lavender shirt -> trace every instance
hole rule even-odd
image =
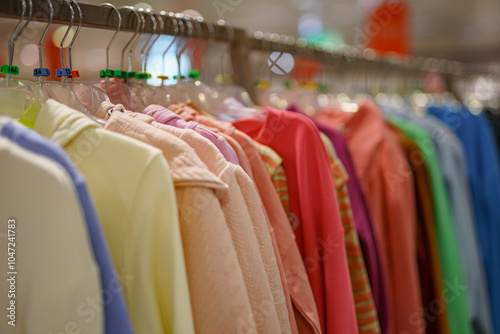
[[[216,134],[208,130],[196,122],[192,121],[186,122],[180,116],[164,107],[157,105],[150,105],[144,109],[143,113],[152,117],[159,123],[172,126],[177,128],[194,130],[196,132],[212,142],[220,151],[228,162],[239,165],[239,161],[235,152],[223,137]]]

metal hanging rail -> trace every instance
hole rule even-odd
[[[436,72],[444,75],[464,77],[476,74],[499,74],[491,71],[487,66],[473,65],[461,62],[435,58],[403,56],[399,55],[378,55],[374,50],[368,49],[361,49],[354,46],[346,46],[336,50],[333,45],[316,46],[310,45],[302,38],[297,39],[293,36],[281,35],[273,33],[256,31],[253,37],[249,38],[248,47],[253,50],[273,52],[285,52],[293,55],[314,58],[319,60],[324,63],[346,63],[354,65],[365,66],[375,65],[389,67],[396,69],[417,71],[424,72]]]
[[[373,50],[367,49],[362,50],[353,46],[346,47],[336,51],[331,44],[321,47],[309,45],[304,39],[297,39],[292,36],[287,36],[270,33],[256,32],[253,37],[248,37],[245,30],[237,28],[230,28],[234,33],[234,40],[227,28],[218,24],[214,24],[214,40],[222,42],[231,42],[231,54],[232,68],[236,69],[232,74],[232,82],[245,88],[254,99],[255,95],[249,55],[251,51],[258,51],[269,52],[276,51],[289,53],[295,56],[311,57],[317,59],[326,64],[348,64],[359,68],[382,67],[423,72],[437,72],[449,77],[465,77],[476,74],[495,74],[487,67],[467,64],[455,61],[434,58],[390,56],[383,57],[376,54]],[[116,29],[118,19],[111,8],[80,3],[83,18],[81,26],[104,29]],[[11,18],[19,18],[22,11],[20,1],[14,0],[1,0],[0,5],[0,17]],[[54,7],[54,17],[53,22],[57,24],[69,24],[70,12],[63,0],[51,0]],[[33,21],[49,21],[49,8],[47,0],[32,0],[33,8]],[[121,31],[135,31],[136,26],[135,15],[130,10],[121,9],[122,22]],[[168,14],[163,11],[165,22],[164,31],[156,33],[171,35],[175,34],[173,24],[167,24]],[[209,28],[205,22],[199,22],[203,31],[203,38],[209,38]],[[147,20],[144,31],[146,33],[153,33],[152,21]],[[183,33],[187,37],[187,30]],[[182,19],[176,16],[177,20]]]
[[[233,72],[232,79],[235,84],[248,88],[250,92],[253,92],[253,88],[248,54],[246,46],[247,38],[245,30],[237,28],[231,28],[234,38],[231,44],[231,53],[232,67],[239,70]],[[82,13],[82,26],[85,27],[115,30],[118,23],[118,19],[112,8],[79,3]],[[0,3],[0,17],[19,19],[22,13],[21,1],[15,0],[2,0]],[[54,10],[53,24],[69,24],[70,10],[63,0],[51,0]],[[49,18],[49,6],[46,0],[32,0],[33,8],[33,12],[32,21],[38,21],[47,22]],[[125,31],[134,32],[138,24],[135,20],[135,15],[132,11],[125,9],[120,9],[120,13],[122,17],[121,31]],[[218,24],[213,24],[214,33],[213,37],[215,41],[224,42],[228,42],[230,38],[229,33],[227,28]],[[168,23],[168,14],[164,12],[165,27],[163,32],[156,31],[160,34],[175,35],[174,25]],[[210,38],[209,27],[205,22],[197,22],[201,25],[203,32],[202,37],[206,39]],[[153,31],[151,20],[146,20],[144,33],[152,33]],[[185,29],[184,36],[187,36],[187,29]],[[182,18],[176,17],[176,20],[182,20]]]
[[[115,30],[118,23],[118,19],[112,9],[108,7],[102,7],[95,5],[91,5],[78,2],[82,12],[82,26],[86,27]],[[17,0],[2,0],[0,3],[0,17],[19,19],[22,12],[21,1]],[[58,24],[65,24],[69,23],[70,11],[67,5],[65,5],[63,0],[51,0],[54,7],[54,14],[53,23]],[[32,0],[33,6],[33,21],[41,21],[46,22],[49,18],[49,8],[47,0]],[[137,25],[133,12],[127,9],[120,9],[120,13],[122,17],[121,31],[125,31],[134,32]],[[218,41],[227,41],[228,39],[226,28],[214,23],[214,38]],[[163,32],[156,31],[162,34],[174,35],[174,28],[172,24],[167,24],[168,16],[166,12],[163,17],[165,21],[165,28]],[[235,39],[239,39],[246,35],[243,29],[234,28]],[[203,38],[209,38],[208,25],[203,22],[199,22],[203,29]],[[146,20],[144,33],[153,33],[153,28],[150,20]],[[188,32],[185,32],[186,37]],[[176,17],[177,20],[181,19]]]

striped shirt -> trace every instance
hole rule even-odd
[[[333,145],[329,139],[321,134],[324,143],[329,156],[337,196],[338,206],[342,224],[344,229],[344,236],[348,265],[355,303],[358,327],[360,334],[381,333],[378,317],[362,252],[357,231],[355,227],[353,215],[350,200],[346,183],[349,177],[342,163],[336,154]]]

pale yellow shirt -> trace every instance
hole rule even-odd
[[[77,167],[85,177],[102,223],[116,268],[119,274],[135,332],[140,333],[194,333],[194,327],[174,190],[169,168],[160,150],[131,138],[105,130],[100,126],[82,113],[65,106],[53,100],[48,100],[43,106],[36,120],[34,128],[39,133],[60,145],[68,152]]]

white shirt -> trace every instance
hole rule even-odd
[[[94,258],[82,211],[71,179],[65,170],[54,161],[31,152],[0,136],[0,266],[2,273],[0,284],[0,304],[2,308],[0,320],[0,333],[44,334],[65,332],[80,333],[103,333],[104,323],[103,312],[96,312],[89,304],[92,300],[100,305],[101,292],[100,273]],[[15,327],[8,324],[13,318],[5,317],[12,312],[4,307],[11,305],[11,301],[15,301]],[[15,265],[9,269],[8,252],[15,250]],[[11,285],[6,279],[6,272],[17,272],[7,277],[15,276],[15,285]],[[14,227],[14,234],[8,235],[8,222]],[[8,292],[16,290],[9,296]]]

